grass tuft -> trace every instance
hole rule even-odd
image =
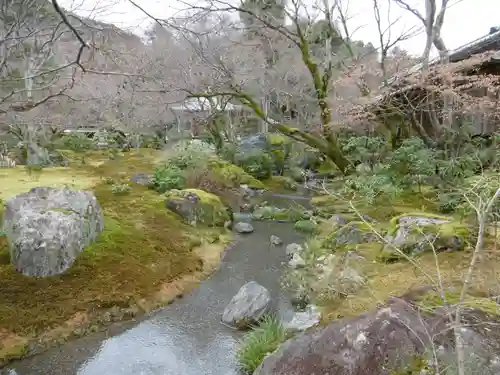
[[[277,317],[273,316],[266,316],[263,321],[244,336],[237,354],[237,359],[240,370],[247,374],[252,374],[265,358],[265,356],[275,351],[288,337],[288,335],[285,329]]]

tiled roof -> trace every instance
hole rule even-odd
[[[472,41],[456,49],[449,52],[449,62],[458,62],[466,59],[472,56],[472,55],[481,53],[492,50],[500,50],[500,30],[499,30]],[[402,76],[406,76],[421,70],[423,64],[419,63],[406,70],[399,74],[388,79],[384,86],[389,86]],[[432,59],[429,63],[431,66],[436,64],[441,60],[439,58]]]

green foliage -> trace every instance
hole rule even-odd
[[[286,222],[295,222],[308,219],[308,214],[302,209],[298,207],[282,208],[271,206],[264,206],[258,208],[253,212],[252,217],[256,220],[272,220]]]
[[[411,186],[415,184],[420,185],[425,177],[431,176],[435,173],[437,161],[435,152],[431,149],[427,147],[421,138],[414,137],[404,140],[401,146],[393,152],[388,161],[389,166],[389,170],[397,179],[400,185],[407,186]]]
[[[241,168],[227,161],[221,160],[215,158],[208,161],[207,166],[209,170],[213,172],[214,175],[218,176],[222,180],[229,186],[234,188],[235,187],[239,188],[240,184],[247,184],[250,188],[259,189],[264,189],[265,185],[260,181],[256,179]]]
[[[96,145],[93,139],[88,138],[85,134],[79,133],[70,133],[65,135],[59,139],[56,143],[56,147],[77,152],[81,152],[89,150],[94,149]]]
[[[240,369],[246,374],[252,374],[261,363],[265,357],[267,355],[275,351],[288,337],[287,333],[277,317],[271,316],[266,316],[259,326],[255,327],[245,335],[237,352],[237,359]]]
[[[474,195],[479,191],[484,200],[488,194],[493,194],[497,175],[494,171],[498,169],[499,151],[496,147],[496,135],[492,137],[475,139],[458,132],[450,132],[450,140],[435,148],[428,147],[419,137],[411,137],[402,140],[399,147],[392,150],[385,144],[383,139],[378,137],[357,136],[352,134],[341,138],[343,151],[357,167],[356,171],[343,180],[342,188],[335,190],[351,198],[361,199],[371,204],[379,197],[393,198],[409,192],[413,192],[436,203],[437,209],[443,213],[461,212],[464,216],[471,214],[469,201],[464,197],[464,192],[469,192],[469,200],[478,200]],[[476,175],[481,175],[483,181],[478,184]]]
[[[218,149],[218,154],[222,159],[227,161],[234,164],[236,152],[236,146],[232,143],[225,143],[219,151]]]
[[[382,137],[359,136],[361,137],[351,137],[343,144],[342,149],[348,158],[355,164],[359,164],[363,163],[369,165],[372,170],[377,163],[382,159],[387,151],[386,142]]]
[[[192,169],[194,168],[203,167],[207,163],[211,156],[201,150],[197,150],[192,148],[187,148],[182,150],[175,155],[168,158],[168,164],[176,167],[182,170]]]
[[[374,174],[349,177],[346,181],[344,187],[344,193],[349,194],[354,193],[364,198],[367,202],[372,203],[374,202],[376,198],[382,195],[396,195],[401,191],[394,182],[393,178],[389,175],[387,166],[382,166],[376,170]]]
[[[172,189],[183,189],[185,182],[185,180],[182,169],[180,169],[177,165],[173,164],[167,164],[157,167],[154,173],[152,181],[152,185],[153,189],[161,193],[165,192]]]
[[[318,227],[317,223],[315,221],[311,220],[300,220],[295,223],[294,228],[296,230],[300,232],[311,234],[315,233],[317,231]]]
[[[237,165],[241,167],[248,173],[254,177],[261,180],[269,178],[271,176],[273,168],[273,161],[271,157],[267,153],[263,152],[255,152],[250,155],[243,155],[237,156],[235,161]]]
[[[141,138],[141,147],[147,148],[160,149],[164,146],[164,142],[162,138],[158,135],[157,134],[153,134],[151,135],[142,135]]]

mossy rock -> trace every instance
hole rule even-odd
[[[446,250],[462,250],[470,243],[471,237],[471,232],[469,227],[463,223],[459,222],[452,217],[436,215],[427,213],[418,212],[416,213],[409,213],[397,216],[391,219],[387,233],[389,241],[382,249],[378,259],[385,261],[393,261],[427,252],[433,251],[440,252]]]
[[[336,225],[336,229],[331,232],[323,241],[323,247],[331,249],[336,249],[340,247],[349,247],[367,243],[373,243],[378,241],[378,237],[374,231],[379,232],[378,224],[371,224],[361,221],[353,220],[344,225],[340,223]]]
[[[295,223],[294,228],[296,231],[309,234],[313,234],[317,232],[318,230],[318,224],[315,222],[311,220],[300,220]]]
[[[213,159],[208,162],[208,168],[217,176],[218,176],[225,181],[230,183],[234,187],[239,187],[239,185],[245,184],[254,189],[264,189],[265,185],[260,181],[248,173],[240,167],[223,160]]]
[[[273,176],[268,179],[263,181],[264,184],[268,190],[276,192],[287,191],[296,191],[298,185],[294,180],[289,177],[281,176]]]
[[[228,209],[222,202],[218,196],[199,189],[185,189],[183,190],[172,190],[165,194],[166,198],[166,204],[167,208],[180,215],[186,223],[195,226],[199,224],[210,226],[223,226],[225,222],[230,220],[230,215]]]
[[[299,183],[304,182],[305,170],[301,168],[297,167],[290,167],[285,173],[285,175],[292,179],[294,181]]]

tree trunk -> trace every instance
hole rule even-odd
[[[282,124],[278,124],[277,129],[283,134],[292,138],[293,139],[306,144],[311,147],[318,150],[332,161],[339,169],[343,174],[347,174],[350,172],[352,165],[342,152],[340,144],[336,136],[332,134],[325,138],[308,133],[295,128],[292,128]]]

